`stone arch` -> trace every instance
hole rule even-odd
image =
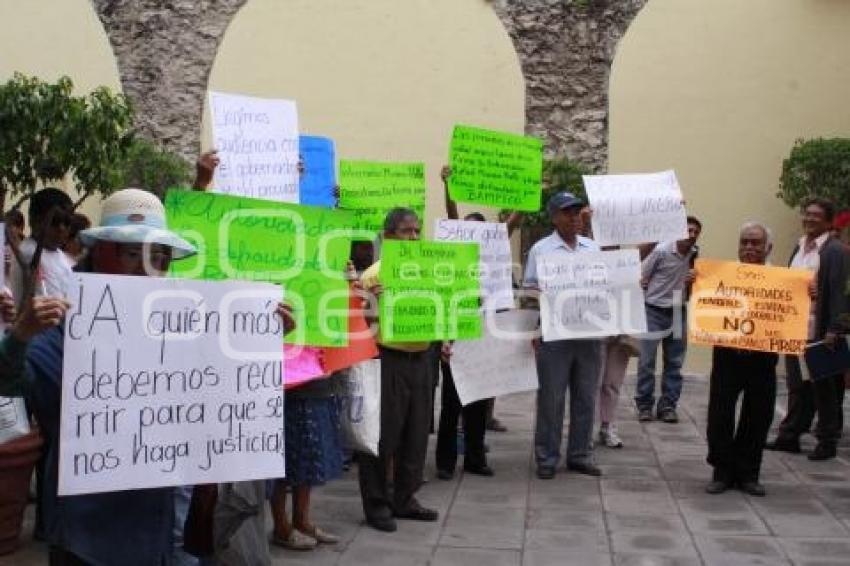
[[[492,4],[514,42],[526,80],[526,131],[546,138],[548,153],[566,153],[589,164],[596,170],[604,170],[607,163],[607,125],[608,79],[617,43],[646,0],[492,0]],[[232,17],[247,0],[182,0],[176,3],[157,0],[92,0],[107,31],[117,57],[124,91],[133,99],[140,113],[140,132],[189,158],[196,153],[205,91],[217,48]]]

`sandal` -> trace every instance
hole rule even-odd
[[[340,542],[340,537],[325,531],[315,525],[311,531],[299,531],[312,538],[320,544],[336,544]]]
[[[273,544],[290,550],[301,551],[314,550],[318,544],[318,540],[296,529],[292,529],[287,537],[282,537],[276,533],[273,533],[271,541]]]

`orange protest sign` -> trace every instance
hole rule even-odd
[[[717,260],[701,259],[695,263],[696,276],[689,308],[689,339],[695,343],[787,354],[802,354],[808,335],[808,321],[811,304],[807,288],[813,276],[810,271]]]
[[[329,347],[323,348],[322,365],[325,371],[329,373],[350,367],[362,361],[375,357],[378,353],[376,343],[363,314],[363,298],[352,292],[349,304],[349,345],[344,347]]]

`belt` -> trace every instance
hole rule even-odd
[[[411,359],[418,359],[425,356],[428,352],[427,350],[412,352],[394,349],[383,346],[378,346],[382,357],[388,355],[402,358]]]

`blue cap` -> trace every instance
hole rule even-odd
[[[554,214],[556,211],[574,207],[580,207],[584,206],[583,200],[568,192],[559,192],[550,197],[547,206],[547,210],[550,216]]]

